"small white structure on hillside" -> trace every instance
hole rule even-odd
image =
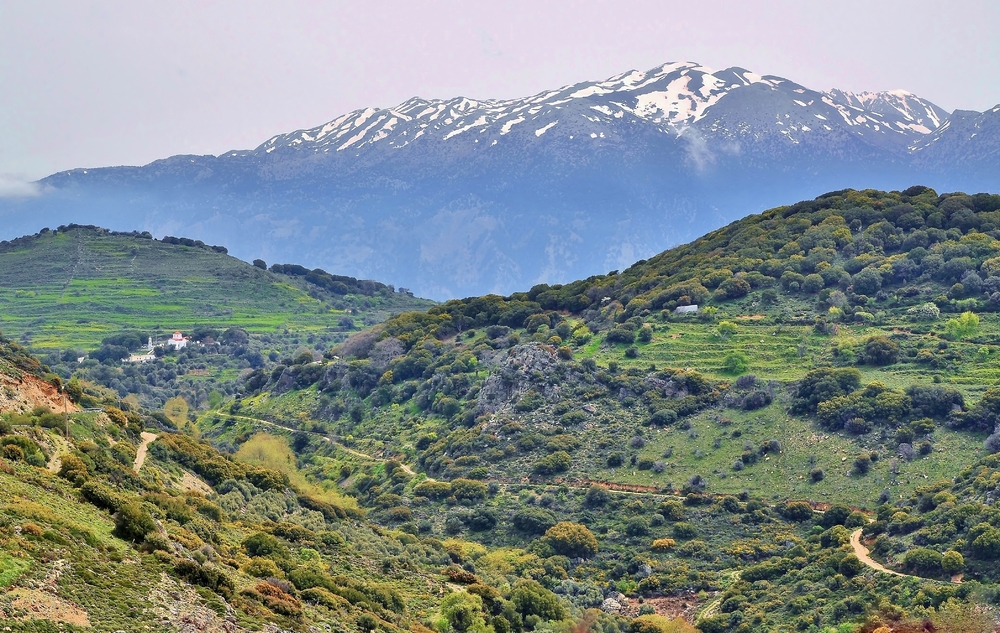
[[[679,306],[675,308],[675,313],[694,313],[698,312],[699,305],[694,304],[696,305]]]
[[[181,331],[175,331],[171,339],[167,340],[165,344],[166,347],[173,347],[176,351],[187,347],[189,339],[183,336]]]

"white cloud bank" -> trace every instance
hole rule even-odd
[[[41,194],[41,188],[38,183],[29,180],[21,175],[0,173],[0,198],[8,198],[31,197],[36,196]]]

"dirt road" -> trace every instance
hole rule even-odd
[[[142,432],[141,437],[142,441],[137,450],[136,456],[133,467],[133,470],[137,473],[139,472],[146,458],[149,444],[159,436],[155,434],[147,432]]]
[[[850,542],[855,554],[861,562],[873,569],[885,573],[898,576],[905,577],[910,575],[894,571],[886,568],[882,565],[870,558],[869,551],[860,541],[862,533],[862,529],[856,529],[850,536]]]

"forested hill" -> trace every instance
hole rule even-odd
[[[924,186],[897,192],[844,190],[754,215],[624,270],[559,286],[537,285],[526,292],[467,298],[395,317],[334,347],[321,362],[286,360],[243,376],[237,397],[199,416],[198,428],[215,445],[236,447],[259,431],[283,434],[313,477],[350,473],[341,486],[381,523],[435,538],[463,539],[486,549],[461,560],[471,573],[531,574],[577,607],[600,607],[621,615],[642,600],[646,612],[666,613],[669,604],[690,606],[685,616],[705,632],[782,631],[913,631],[927,621],[940,630],[992,631],[1000,598],[995,576],[997,515],[988,505],[995,493],[1000,360],[1000,195],[939,194]],[[549,550],[547,538],[564,521],[582,524],[594,537],[583,550]],[[863,563],[862,528],[871,520],[875,561],[907,577],[889,575]],[[511,562],[554,553],[571,557],[556,569],[539,559],[536,573]],[[305,440],[321,436],[341,444],[337,452],[317,450]]]
[[[1000,260],[983,263],[1000,255],[1000,195],[938,194],[930,188],[916,186],[901,192],[844,190],[744,218],[685,245],[667,251],[623,270],[564,285],[539,285],[524,293],[516,293],[501,302],[494,298],[448,302],[429,314],[453,317],[445,329],[498,323],[515,327],[523,325],[518,317],[554,309],[582,315],[588,322],[607,314],[609,303],[617,302],[615,321],[623,322],[643,313],[689,304],[730,305],[725,302],[749,297],[770,304],[779,290],[786,299],[819,300],[839,309],[847,317],[895,307],[931,301],[954,307],[950,301],[974,300],[957,305],[992,310],[1000,299],[989,300],[1000,288]],[[482,301],[498,306],[498,315],[481,309]]]
[[[148,233],[123,233],[92,226],[69,225],[0,243],[0,330],[34,348],[92,349],[103,339],[126,330],[143,332],[143,338],[206,327],[222,330],[237,326],[252,332],[274,332],[278,327],[328,336],[362,325],[370,325],[402,311],[426,308],[434,304],[378,282],[334,275],[320,269],[310,270],[298,265],[267,266],[261,259],[251,264],[229,256],[224,248],[185,238],[167,237],[157,241]]]

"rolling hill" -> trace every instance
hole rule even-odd
[[[351,283],[332,290],[333,277],[328,274],[307,278],[309,271],[299,266],[288,267],[292,274],[276,274],[227,255],[226,249],[180,238],[153,239],[148,233],[121,233],[91,226],[72,225],[0,243],[0,330],[35,349],[91,349],[100,345],[101,339],[127,330],[161,338],[177,330],[189,332],[202,325],[221,330],[236,326],[255,333],[288,330],[332,337],[363,324],[371,325],[394,313],[428,307],[433,304],[375,282],[344,278]]]

